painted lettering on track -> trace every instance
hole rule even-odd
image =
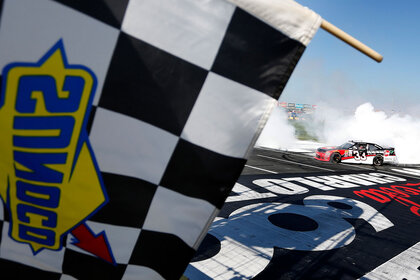
[[[416,196],[420,195],[420,183],[408,183],[401,186],[396,185],[392,185],[388,187],[379,187],[379,189],[375,189],[373,188],[365,190],[358,190],[353,193],[360,197],[366,197],[376,201],[384,204],[393,201],[395,201],[405,206],[409,207],[411,212],[416,215],[420,217],[420,204],[416,203],[409,199],[412,196]]]

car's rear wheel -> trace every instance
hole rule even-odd
[[[376,156],[373,160],[373,165],[376,166],[381,166],[383,163],[383,157],[381,156]]]
[[[330,162],[335,163],[340,163],[341,161],[341,155],[338,153],[333,153],[330,157]]]

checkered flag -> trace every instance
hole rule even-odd
[[[1,0],[0,43],[1,92],[0,99],[0,194],[2,198],[0,248],[0,265],[2,273],[17,279],[176,279],[180,278],[241,172],[250,151],[302,53],[320,25],[320,17],[290,0],[275,1],[177,0]]]

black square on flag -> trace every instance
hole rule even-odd
[[[116,1],[112,0],[92,0],[88,1],[82,0],[54,0],[57,2],[61,3],[74,9],[89,16],[101,21],[114,27],[120,29],[129,0],[120,0]]]
[[[121,279],[124,273],[126,265],[113,265],[104,261],[104,260],[85,254],[72,250],[66,249],[64,256],[63,267],[63,273],[66,274],[71,275],[79,280],[104,279]],[[48,278],[34,278],[37,279],[50,279]]]
[[[3,5],[3,0],[0,0],[0,17],[1,19]]]
[[[102,173],[102,176],[109,199],[108,203],[95,214],[90,220],[93,221],[100,222],[129,227],[140,228],[143,224],[153,197],[156,190],[157,186],[142,180],[130,177],[107,173]]]
[[[242,10],[237,8],[233,16],[211,71],[267,94],[273,98],[278,99],[282,90],[287,82],[289,77],[302,53],[305,48],[300,42],[292,39]]]
[[[145,230],[142,230],[130,260],[129,263],[132,264],[140,265],[152,268],[164,277],[164,279],[177,279],[173,276],[182,275],[189,261],[194,255],[195,251],[187,245],[180,239],[174,235]]]
[[[185,195],[206,200],[220,209],[240,174],[246,161],[245,159],[233,158],[214,152],[193,144],[182,139],[180,139],[175,150],[162,179],[160,185]]]
[[[181,133],[207,75],[207,71],[122,32],[119,37],[98,106],[136,118],[177,135]]]
[[[0,269],[3,273],[2,279],[43,279],[57,280],[61,279],[61,274],[37,269],[35,268],[7,260],[3,259],[0,263]],[[10,278],[7,276],[8,274]]]

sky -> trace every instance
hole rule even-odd
[[[383,0],[297,0],[298,3],[311,9],[325,19],[384,56],[383,62],[378,63],[320,28],[315,36],[308,46],[293,73],[279,101],[315,104],[321,104],[325,103],[336,108],[340,108],[344,112],[352,112],[360,105],[366,102],[370,102],[376,110],[382,110],[388,113],[395,113],[420,117],[420,18],[420,0],[401,0],[397,1]]]

